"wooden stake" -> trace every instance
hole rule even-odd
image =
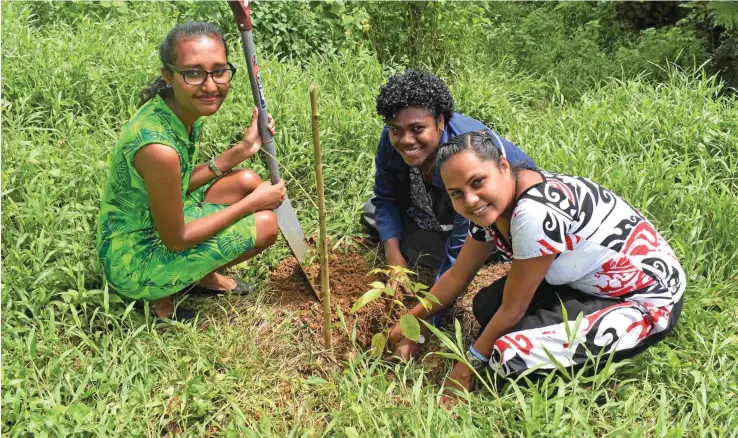
[[[319,118],[317,96],[317,86],[313,82],[310,87],[310,96],[312,112],[312,131],[315,159],[316,180],[318,195],[319,216],[320,230],[319,234],[320,262],[321,267],[320,271],[322,300],[323,308],[323,321],[324,341],[327,349],[332,349],[331,316],[331,307],[329,277],[329,268],[328,249],[326,233],[326,214],[324,188],[322,165],[322,156],[321,147],[319,139]]]

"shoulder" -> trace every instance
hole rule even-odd
[[[447,127],[450,136],[460,135],[465,133],[485,130],[489,130],[489,128],[481,122],[468,116],[458,113],[454,113]]]
[[[545,178],[543,182],[532,186],[523,193],[520,197],[516,211],[527,212],[537,210],[553,210],[562,215],[571,219],[576,216],[578,203],[577,196],[581,182],[580,178],[549,172],[541,171],[540,174]]]
[[[475,240],[483,242],[493,240],[494,231],[490,228],[481,226],[472,221],[468,221],[468,234]]]
[[[158,143],[175,147],[181,140],[181,123],[171,111],[158,105],[156,101],[152,100],[143,105],[134,115],[124,127],[121,133],[121,140],[124,142],[137,149],[144,145],[152,143]]]

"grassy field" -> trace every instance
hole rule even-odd
[[[201,302],[203,312],[196,323],[157,324],[107,291],[96,264],[95,235],[100,195],[107,173],[107,160],[121,126],[135,110],[136,93],[158,68],[155,49],[174,21],[166,15],[152,13],[100,20],[83,17],[72,24],[39,28],[26,4],[4,3],[2,23],[2,436],[325,436],[737,436],[738,424],[738,102],[702,72],[669,71],[667,82],[655,84],[642,79],[606,82],[583,93],[578,101],[563,101],[555,91],[540,97],[551,85],[533,77],[466,65],[449,81],[460,112],[481,119],[527,151],[545,169],[590,177],[623,197],[653,220],[681,259],[689,281],[682,318],[672,336],[636,359],[608,366],[598,376],[557,375],[535,382],[520,381],[474,393],[450,414],[437,406],[438,386],[428,384],[428,375],[419,364],[387,365],[359,352],[349,361],[337,362],[326,356],[291,315],[267,303],[268,288],[251,298],[220,298]],[[263,56],[262,73],[271,110],[278,124],[277,150],[286,171],[290,197],[308,234],[317,231],[308,90],[311,80],[319,82],[329,233],[339,247],[359,232],[358,215],[372,188],[374,150],[382,124],[373,109],[376,92],[392,71],[368,55],[347,54],[336,58],[287,63]],[[203,139],[204,155],[224,150],[248,120],[252,105],[245,66],[235,79],[231,96],[218,114],[207,121]],[[263,280],[289,250],[281,240],[276,247],[238,269],[241,275]],[[240,49],[233,40],[233,63],[244,66]],[[258,160],[246,164],[266,176],[266,166]]]

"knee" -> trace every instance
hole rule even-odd
[[[262,181],[258,174],[256,174],[253,170],[247,169],[239,169],[238,172],[238,180],[241,187],[243,191],[245,196],[254,191]]]
[[[276,214],[270,210],[266,210],[255,213],[257,233],[257,246],[264,248],[273,245],[276,241],[278,235],[279,229]]]
[[[472,304],[472,312],[475,318],[483,328],[490,321],[492,317],[497,311],[502,303],[504,288],[506,280],[506,276],[499,279],[490,285],[482,289],[474,296]]]
[[[474,317],[481,325],[483,318],[483,313],[487,313],[484,308],[486,300],[483,296],[485,291],[486,290],[482,289],[473,297],[472,306],[472,312]]]

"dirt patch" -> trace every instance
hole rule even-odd
[[[365,348],[370,344],[372,335],[381,330],[386,319],[387,308],[380,302],[374,302],[361,309],[355,315],[350,309],[358,298],[370,289],[369,284],[374,281],[381,281],[381,277],[367,275],[373,268],[354,247],[345,252],[330,252],[329,271],[331,299],[334,347],[340,352],[347,352],[351,344],[344,328],[336,311],[336,306],[340,307],[345,319],[346,325],[350,331],[356,322],[356,341]],[[322,320],[322,305],[315,296],[305,275],[309,276],[320,294],[319,264],[315,264],[307,268],[304,275],[295,258],[291,257],[284,260],[273,270],[270,280],[271,285],[275,292],[272,296],[272,303],[284,309],[294,312],[302,323],[315,334],[316,341],[323,343]]]
[[[354,245],[345,252],[339,251],[330,254],[330,278],[332,314],[332,334],[335,352],[341,357],[345,357],[354,349],[349,337],[355,324],[356,341],[362,348],[368,348],[373,335],[385,328],[388,321],[388,302],[375,301],[355,313],[351,313],[351,308],[359,297],[369,290],[371,281],[385,281],[377,275],[367,275],[374,267]],[[294,315],[299,323],[310,332],[313,342],[323,346],[322,305],[315,296],[307,280],[293,257],[284,260],[273,270],[270,280],[274,292],[269,299],[270,303]],[[497,264],[484,267],[478,274],[467,292],[450,312],[450,316],[461,320],[465,337],[469,339],[477,334],[479,327],[473,317],[472,310],[473,296],[481,289],[507,273],[509,269],[509,264]],[[306,269],[307,273],[316,285],[320,294],[319,265],[315,264]],[[440,356],[429,356],[424,361],[434,369],[443,365]],[[420,277],[414,280],[429,284],[433,279],[433,273],[421,272]],[[430,342],[424,352],[439,351],[439,345],[435,337],[431,337]],[[343,326],[336,311],[336,306],[340,307],[343,314],[348,332]],[[408,308],[414,306],[418,301],[409,296],[403,301]],[[390,325],[396,321],[398,314],[393,314],[389,320]]]

